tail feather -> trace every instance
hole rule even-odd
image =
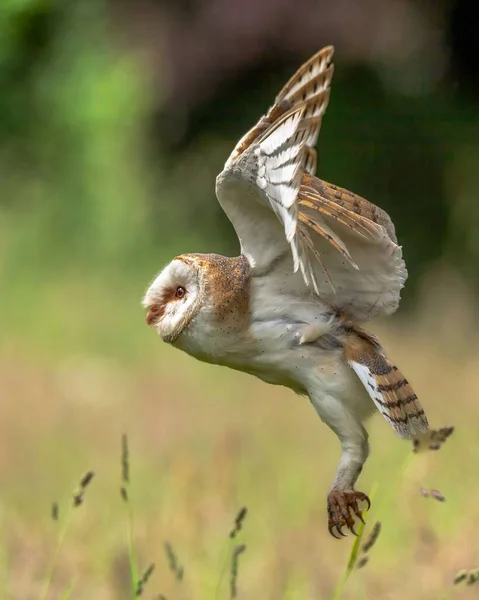
[[[401,438],[409,439],[420,433],[428,430],[429,426],[427,418],[417,396],[409,383],[397,366],[386,357],[382,348],[373,336],[356,327],[345,343],[346,357],[351,367],[356,373],[381,414]]]

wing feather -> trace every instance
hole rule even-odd
[[[248,259],[256,276],[280,277],[291,293],[305,294],[308,286],[325,302],[355,319],[365,320],[379,314],[389,314],[396,310],[407,273],[393,225],[386,212],[353,193],[320,180],[314,176],[317,161],[315,147],[330,94],[333,48],[329,46],[317,53],[294,74],[277,96],[274,104],[258,122],[237,144],[217,179],[216,191],[220,203],[233,224],[240,240],[242,251]],[[275,269],[279,258],[289,256],[291,265],[289,277],[283,261],[280,276]]]
[[[275,101],[276,105],[285,100],[295,100],[299,102],[298,93],[302,100],[306,100],[309,96],[303,97],[304,93],[308,94],[308,90],[313,89],[313,94],[319,89],[324,89],[328,88],[333,74],[333,66],[331,63],[334,52],[334,46],[328,46],[323,48],[314,55],[305,63],[301,66],[284,86],[277,96]],[[317,89],[314,89],[316,85]]]

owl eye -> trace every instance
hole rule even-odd
[[[180,299],[184,297],[186,293],[186,291],[183,287],[179,286],[178,286],[175,293],[175,297]]]

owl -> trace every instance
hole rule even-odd
[[[363,511],[371,506],[368,496],[354,487],[369,453],[368,435],[363,423],[377,409],[399,437],[409,439],[429,429],[427,417],[407,379],[387,355],[377,338],[360,325],[374,317],[395,313],[407,272],[393,224],[386,212],[358,195],[316,178],[316,143],[329,98],[333,67],[333,46],[325,47],[299,68],[278,94],[270,110],[240,139],[216,180],[216,196],[240,239],[241,255],[231,258],[214,254],[185,254],[175,257],[152,282],[143,298],[147,324],[155,328],[164,341],[200,360],[249,373],[268,383],[285,386],[309,398],[319,417],[339,438],[342,453],[327,499],[328,530],[334,536],[345,535],[343,528],[355,533],[356,519],[363,520]]]

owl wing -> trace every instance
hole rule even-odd
[[[242,252],[249,260],[254,276],[264,275],[295,280],[295,291],[303,295],[307,286],[324,301],[354,318],[361,320],[394,312],[399,304],[400,290],[408,276],[391,220],[385,212],[361,197],[316,178],[316,144],[323,116],[328,104],[333,67],[332,63],[333,47],[325,47],[304,64],[286,84],[276,98],[274,105],[238,143],[217,178],[216,189],[218,200],[232,223],[240,240]],[[291,268],[285,270],[285,257],[290,258]],[[300,271],[302,278],[299,287],[295,274]]]

